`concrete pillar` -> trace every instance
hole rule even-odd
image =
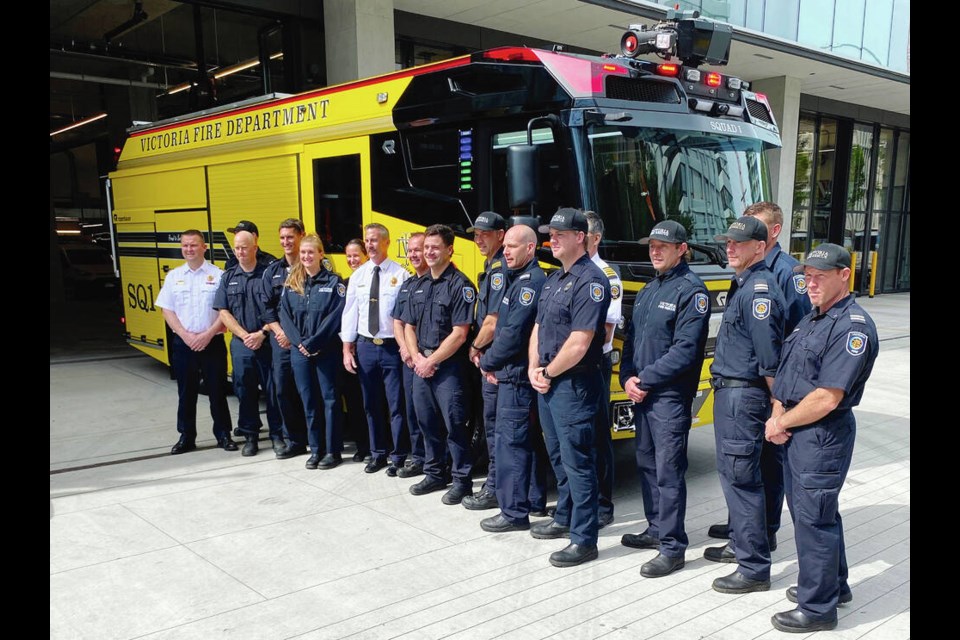
[[[395,67],[395,45],[393,0],[324,0],[325,49],[328,86],[393,71]]]
[[[780,132],[782,148],[770,154],[770,166],[773,197],[784,213],[784,224],[779,240],[782,249],[789,252],[795,177],[795,172],[800,102],[800,79],[792,77],[784,76],[753,81],[750,86],[752,90],[766,95],[769,101]]]

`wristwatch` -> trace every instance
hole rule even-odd
[[[541,372],[542,377],[548,381],[553,379],[552,376],[548,375],[547,368],[548,364],[546,366],[544,366]]]
[[[269,337],[269,331],[265,329],[262,329],[262,332],[265,337]]]

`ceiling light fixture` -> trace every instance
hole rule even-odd
[[[67,131],[90,123],[101,119],[107,117],[107,112],[102,112],[102,113],[82,119],[60,129],[50,132],[51,137]]]

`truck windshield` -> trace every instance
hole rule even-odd
[[[635,244],[636,240],[647,236],[653,225],[664,219],[676,219],[687,228],[689,242],[719,246],[713,237],[726,231],[729,225],[752,203],[770,197],[768,169],[764,143],[755,139],[690,131],[602,125],[587,128],[588,143],[592,156],[593,200],[605,224],[604,243],[611,260],[647,260],[646,248]]]

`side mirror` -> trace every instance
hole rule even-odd
[[[539,150],[536,145],[528,144],[516,144],[508,146],[507,153],[507,179],[509,207],[513,209],[523,207],[537,203],[539,196]]]

